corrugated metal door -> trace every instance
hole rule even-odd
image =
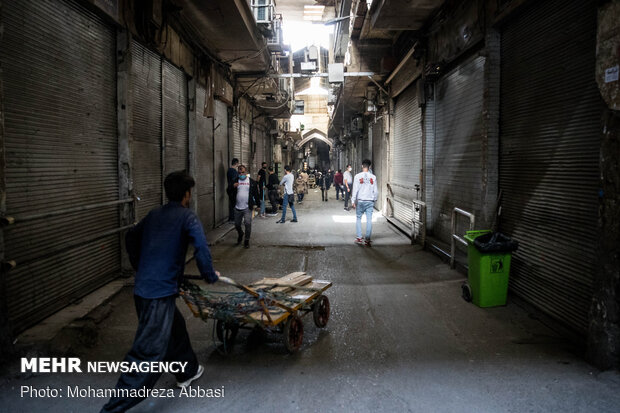
[[[406,89],[398,98],[394,111],[394,134],[392,156],[392,178],[390,182],[394,197],[394,218],[402,224],[404,230],[410,231],[413,215],[412,200],[416,198],[415,184],[420,185],[420,177],[422,165],[422,137],[421,110],[418,104],[415,83]]]
[[[600,117],[603,107],[594,77],[597,15],[595,2],[555,0],[536,3],[505,25],[502,36],[500,187],[503,191],[501,229],[520,241],[520,248],[513,256],[510,283],[512,290],[546,312],[584,335],[588,326],[588,312],[592,295],[592,280],[596,258],[599,173]]]
[[[243,164],[248,168],[248,172],[252,173],[251,158],[251,143],[250,128],[249,124],[242,120],[240,122],[241,148],[241,154],[240,163]]]
[[[162,179],[161,134],[162,95],[161,86],[161,57],[134,40],[131,47],[132,55],[131,82],[133,105],[133,126],[132,130],[133,144],[133,182],[135,194],[141,198],[137,205],[136,218],[140,221],[151,209],[162,204]]]
[[[260,129],[255,129],[256,133],[256,149],[254,157],[254,170],[256,173],[260,170],[262,162],[267,162],[265,155],[265,133]]]
[[[433,216],[431,228],[435,237],[444,242],[450,242],[451,232],[451,214],[454,207],[463,209],[480,217],[482,184],[483,94],[485,57],[478,56],[449,73],[435,85],[435,125]],[[461,224],[457,227],[457,231],[463,235],[468,223],[462,220]]]
[[[241,164],[242,162],[242,152],[241,123],[239,117],[237,113],[233,114],[232,123],[233,140],[232,145],[232,158],[237,158]]]
[[[435,151],[434,147],[435,143],[435,103],[434,98],[428,98],[424,108],[424,117],[425,147],[424,184],[423,189],[424,199],[426,206],[426,222],[428,223],[432,222],[434,185],[434,165]]]
[[[216,226],[228,219],[228,198],[226,192],[227,180],[226,176],[229,164],[228,133],[228,109],[225,103],[216,99],[215,104],[214,133],[214,150],[215,154],[214,167],[215,180],[214,184],[215,198],[215,224]]]
[[[17,261],[17,267],[6,275],[9,319],[14,333],[18,333],[117,276],[120,270],[120,251],[118,229],[118,206],[103,207],[83,212],[59,213],[66,209],[118,200],[118,179],[116,125],[116,104],[115,31],[95,15],[72,1],[4,1],[2,8],[4,32],[0,48],[0,60],[3,71],[7,194],[6,201],[8,215],[17,217],[18,223],[5,229],[6,259]],[[19,222],[19,217],[58,211],[59,215],[53,217]]]
[[[205,107],[206,91],[201,85],[197,85],[196,90],[196,178],[197,205],[198,213],[205,230],[213,229],[215,216],[214,211],[214,149],[213,126],[213,118],[203,117],[203,108]]]
[[[382,177],[383,160],[385,155],[383,137],[383,120],[381,119],[371,125],[372,141],[372,169],[377,178],[378,184],[378,198],[375,205],[377,209],[381,210],[383,205],[382,193],[383,175]]]
[[[169,62],[163,61],[163,118],[164,122],[163,139],[165,144],[164,177],[171,172],[175,171],[188,169],[188,155],[189,151],[188,134],[187,87],[187,81],[184,73]]]

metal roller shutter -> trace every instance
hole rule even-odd
[[[241,149],[241,154],[240,163],[245,165],[248,169],[248,172],[253,172],[251,168],[251,143],[250,128],[249,124],[241,120],[240,123]]]
[[[242,152],[241,123],[238,114],[234,114],[232,120],[233,143],[232,146],[232,157],[238,159],[241,164],[242,162]]]
[[[214,133],[215,171],[215,184],[214,188],[215,194],[215,225],[222,223],[228,219],[228,197],[226,193],[227,180],[226,175],[229,166],[228,111],[226,104],[216,99],[215,104]]]
[[[520,248],[513,256],[510,284],[512,291],[584,335],[587,331],[588,313],[592,295],[592,280],[596,258],[599,174],[600,116],[603,107],[595,80],[596,5],[592,2],[556,0],[536,3],[505,25],[502,36],[501,140],[500,151],[500,187],[503,191],[501,229],[520,241]]]
[[[260,170],[262,162],[267,162],[265,155],[265,136],[264,132],[260,129],[255,129],[256,133],[256,149],[254,157],[254,168],[255,174]]]
[[[377,122],[373,123],[371,128],[372,138],[372,169],[377,178],[378,184],[378,198],[375,205],[377,209],[382,210],[382,186],[384,177],[382,176],[383,160],[385,156],[385,151],[383,139],[383,120],[379,119]]]
[[[6,259],[17,261],[17,267],[6,275],[8,313],[14,333],[18,333],[116,277],[120,270],[120,257],[118,208],[114,205],[81,212],[61,213],[64,209],[116,201],[118,197],[118,176],[116,126],[116,104],[115,31],[94,14],[70,1],[9,1],[2,5],[4,32],[0,46],[0,60],[3,70],[6,165],[6,204],[8,215],[16,217],[16,224],[5,229]],[[55,217],[19,221],[20,217],[59,211]]]
[[[434,159],[435,155],[434,151],[435,139],[435,103],[434,99],[427,99],[424,111],[425,150],[424,183],[424,199],[426,206],[426,219],[427,223],[432,222],[434,185]]]
[[[394,197],[393,198],[394,217],[406,231],[410,231],[413,215],[412,200],[416,198],[415,184],[420,185],[420,177],[422,165],[422,137],[421,110],[418,104],[416,85],[412,84],[398,97],[394,112],[394,138],[392,142],[393,148],[391,152],[392,160],[392,173],[390,181]]]
[[[213,118],[204,117],[202,108],[205,108],[206,92],[204,87],[197,85],[196,90],[196,173],[196,194],[198,198],[198,214],[205,230],[214,228],[214,151],[213,126]]]
[[[188,155],[189,151],[188,134],[187,88],[187,82],[184,73],[167,61],[163,61],[163,110],[164,128],[163,132],[165,147],[164,172],[164,176],[174,171],[183,170],[188,169]]]
[[[433,204],[434,204],[431,228],[435,237],[449,244],[451,235],[451,214],[454,207],[463,209],[480,217],[481,211],[483,115],[484,64],[486,59],[482,56],[478,56],[449,73],[435,85],[435,130]],[[468,226],[466,220],[461,220],[457,230],[462,235]]]
[[[162,204],[162,195],[161,118],[162,108],[161,57],[134,40],[131,45],[132,61],[131,75],[133,126],[132,130],[133,146],[133,176],[134,192],[141,198],[137,205],[136,218],[140,221],[151,209]]]

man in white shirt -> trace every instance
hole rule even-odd
[[[234,218],[235,227],[238,234],[237,245],[240,245],[245,235],[244,248],[249,248],[249,243],[251,234],[252,214],[253,207],[260,205],[259,191],[257,182],[251,179],[247,173],[247,168],[243,165],[238,165],[238,176],[233,185],[233,193],[235,197]],[[245,228],[245,234],[241,226],[243,221]]]
[[[293,215],[293,220],[290,222],[298,222],[294,205],[294,194],[293,187],[294,177],[291,171],[291,167],[287,164],[284,169],[285,169],[285,176],[281,179],[280,185],[284,185],[284,194],[282,208],[282,216],[280,220],[275,223],[285,223],[287,205],[289,205],[292,211]]]
[[[353,186],[351,194],[352,207],[356,209],[356,236],[355,243],[362,245],[371,246],[372,219],[374,204],[377,199],[378,194],[377,185],[377,180],[375,175],[369,172],[371,161],[365,158],[362,163],[362,172],[358,173],[353,179]],[[362,239],[361,222],[362,214],[366,214],[366,237]]]
[[[349,201],[351,198],[351,193],[353,185],[353,177],[351,172],[352,168],[350,164],[348,164],[343,175],[343,183],[345,191],[344,200],[344,210],[349,211]]]

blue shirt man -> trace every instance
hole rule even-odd
[[[194,246],[197,265],[203,278],[211,284],[219,279],[219,273],[213,269],[211,256],[203,229],[196,214],[189,209],[191,191],[195,184],[194,179],[184,171],[170,173],[164,180],[164,188],[170,203],[154,209],[137,225],[127,233],[126,244],[131,264],[136,270],[134,298],[138,319],[138,325],[133,345],[123,361],[135,364],[172,361],[179,362],[183,369],[175,374],[178,387],[186,387],[201,376],[204,369],[198,362],[190,342],[184,319],[175,304],[184,270],[185,258],[189,242]],[[116,389],[136,389],[152,388],[162,373],[131,371],[121,374],[116,385]],[[123,412],[142,401],[144,397],[111,397],[101,412]]]

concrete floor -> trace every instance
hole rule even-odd
[[[185,314],[193,345],[206,372],[195,384],[207,389],[225,387],[224,399],[194,398],[146,399],[131,412],[262,411],[354,412],[395,411],[446,412],[565,411],[618,412],[620,408],[620,379],[617,372],[600,373],[570,351],[570,345],[514,303],[501,308],[481,309],[460,299],[460,286],[465,276],[450,269],[435,256],[410,245],[408,240],[379,217],[374,225],[372,249],[354,245],[354,211],[345,212],[332,191],[330,202],[319,202],[320,194],[312,191],[305,202],[297,207],[299,223],[274,224],[279,217],[254,219],[251,249],[234,246],[236,234],[232,232],[212,250],[217,270],[245,284],[265,276],[279,276],[302,269],[316,278],[333,280],[334,286],[327,292],[332,304],[331,320],[324,330],[316,329],[310,317],[305,318],[305,342],[299,354],[288,355],[277,337],[270,337],[265,345],[249,346],[243,336],[230,356],[223,356],[214,348],[211,324],[195,319],[181,301],[177,304]],[[0,411],[21,412],[97,412],[106,399],[21,399],[18,391],[23,384],[37,387],[77,385],[104,388],[115,386],[116,374],[58,374],[23,377],[5,375],[0,388]],[[129,287],[113,300],[113,313],[102,322],[98,344],[79,353],[83,360],[121,360],[132,343],[136,321]],[[169,388],[175,384],[172,375],[163,375],[156,387]],[[197,271],[190,266],[186,273]]]

